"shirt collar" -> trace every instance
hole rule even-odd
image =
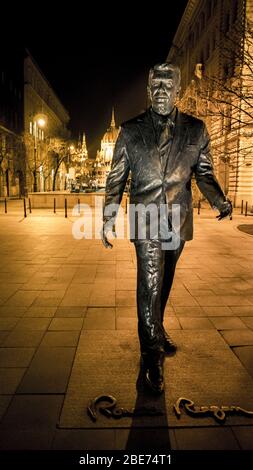
[[[158,124],[163,124],[167,122],[168,121],[173,123],[174,126],[176,117],[177,109],[174,105],[174,107],[170,114],[168,115],[161,115],[155,112],[151,106],[150,108],[150,112],[154,123]]]

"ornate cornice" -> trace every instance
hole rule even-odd
[[[189,0],[186,7],[178,27],[174,37],[173,40],[169,53],[167,57],[167,61],[169,61],[173,59],[175,54],[178,49],[180,49],[185,40],[185,36],[188,34],[190,22],[195,12],[199,6],[202,0]]]

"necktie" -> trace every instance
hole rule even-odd
[[[160,124],[161,130],[158,144],[159,150],[163,150],[167,145],[169,142],[173,137],[173,127],[174,125],[172,121],[170,120],[166,120],[168,121],[163,122]]]

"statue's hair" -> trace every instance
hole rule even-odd
[[[181,73],[180,68],[172,63],[164,63],[160,64],[156,64],[153,68],[150,69],[149,74],[148,83],[149,87],[151,85],[151,81],[154,75],[155,71],[159,71],[164,72],[172,71],[175,73],[177,80],[177,84],[179,85],[181,81]]]

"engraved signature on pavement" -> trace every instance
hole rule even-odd
[[[216,421],[221,422],[225,422],[227,414],[236,414],[249,416],[253,416],[253,411],[249,411],[239,406],[234,405],[228,406],[230,405],[214,405],[200,406],[196,406],[193,401],[187,398],[180,397],[174,405],[174,410],[177,417],[180,418],[181,412],[180,408],[184,408],[187,413],[191,416],[201,417],[202,416],[212,416]]]
[[[125,417],[148,416],[162,416],[166,413],[154,406],[141,406],[129,409],[117,406],[117,399],[111,395],[99,395],[94,399],[90,400],[87,407],[87,412],[92,421],[97,421],[99,413],[109,418],[119,419]],[[253,412],[236,405],[210,405],[196,406],[193,400],[184,397],[180,397],[173,406],[174,411],[178,419],[181,417],[181,410],[185,410],[188,415],[192,417],[199,417],[210,416],[220,423],[224,423],[227,416],[232,414],[243,415],[253,417]]]

